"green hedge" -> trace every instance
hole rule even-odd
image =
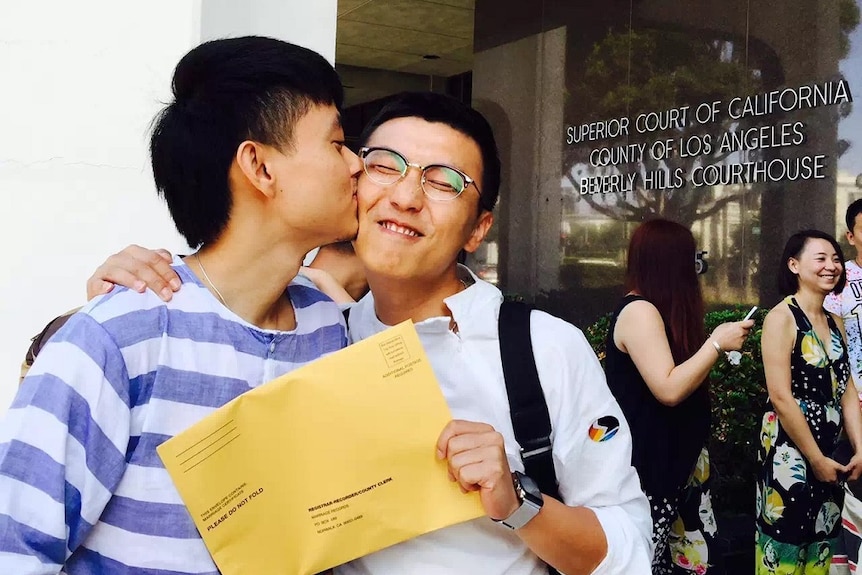
[[[756,323],[742,350],[743,356],[739,366],[732,365],[723,358],[715,364],[709,375],[709,382],[712,404],[712,430],[709,445],[711,463],[713,508],[722,515],[751,513],[755,496],[754,488],[758,465],[756,457],[760,420],[765,409],[767,397],[760,348],[761,326],[767,310],[758,310],[755,314]],[[584,330],[587,338],[603,364],[605,357],[605,345],[611,314],[606,314]],[[738,320],[749,310],[745,306],[708,312],[704,322],[708,333],[721,323]]]

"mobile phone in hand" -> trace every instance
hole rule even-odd
[[[751,319],[758,308],[758,306],[753,306],[743,319],[740,321],[745,321]]]

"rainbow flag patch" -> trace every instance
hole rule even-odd
[[[603,416],[594,421],[591,425],[588,432],[590,439],[596,442],[602,442],[611,439],[619,431],[619,420],[613,416]]]

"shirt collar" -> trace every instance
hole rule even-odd
[[[496,337],[498,308],[503,299],[502,294],[498,288],[480,279],[465,266],[458,264],[458,277],[467,284],[467,288],[444,299],[444,302],[452,313],[452,318],[458,327],[458,333],[462,336],[491,336]],[[389,327],[378,319],[374,310],[374,301],[373,294],[369,292],[353,308],[350,315],[350,330],[355,342],[380,332]],[[427,318],[414,326],[420,334],[444,333],[449,331],[450,318],[445,316]]]

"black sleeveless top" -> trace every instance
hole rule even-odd
[[[629,355],[619,350],[614,343],[613,335],[617,319],[625,306],[634,301],[647,299],[640,296],[630,295],[624,297],[613,316],[607,338],[605,370],[608,384],[623,412],[631,429],[633,447],[632,464],[639,473],[644,491],[652,497],[674,497],[686,483],[708,438],[710,423],[710,402],[707,386],[703,385],[677,406],[672,407],[661,404],[652,394]],[[670,342],[669,331],[665,325],[665,330]]]

